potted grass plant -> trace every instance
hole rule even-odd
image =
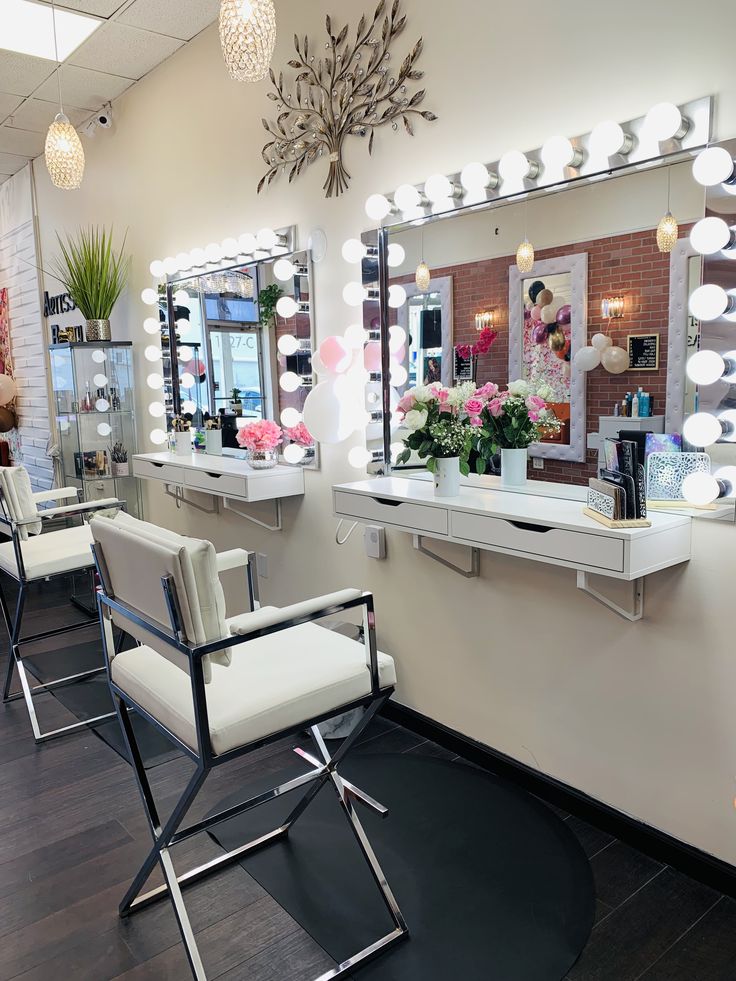
[[[53,266],[53,274],[63,285],[86,320],[85,336],[88,341],[111,340],[110,317],[113,309],[127,283],[130,267],[130,257],[125,255],[126,232],[119,250],[113,247],[112,230],[93,226],[81,230],[74,236],[61,237],[57,232],[60,253]]]

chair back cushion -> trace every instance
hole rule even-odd
[[[0,482],[9,517],[14,521],[23,521],[37,517],[38,511],[33,496],[32,486],[27,470],[22,466],[0,468]],[[39,520],[27,525],[20,525],[17,530],[19,537],[22,541],[28,540],[29,534],[37,535],[41,533],[43,521]]]
[[[225,600],[217,571],[214,547],[209,541],[187,538],[121,512],[116,516],[99,515],[90,522],[94,539],[101,547],[114,598],[138,611],[144,618],[170,632],[171,626],[161,580],[166,575],[172,576],[181,613],[183,631],[188,643],[193,646],[225,638],[229,633],[225,620]],[[137,624],[127,624],[121,625],[138,640],[155,649],[185,670],[189,664],[181,653]],[[210,657],[224,665],[230,665],[231,651],[227,649],[203,660],[205,682],[211,681]]]

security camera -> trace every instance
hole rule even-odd
[[[110,107],[106,107],[95,115],[95,122],[97,126],[104,129],[108,129],[112,127],[113,121],[112,112]]]

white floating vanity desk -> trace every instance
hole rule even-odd
[[[303,468],[280,465],[268,470],[257,470],[250,467],[246,461],[233,457],[191,453],[183,455],[166,452],[155,453],[133,455],[133,474],[140,479],[157,481],[163,484],[166,493],[177,501],[210,513],[217,511],[220,499],[224,508],[270,530],[281,530],[281,498],[303,495],[305,487]],[[276,509],[276,521],[271,525],[235,508],[232,502],[253,503],[274,500]],[[215,503],[213,509],[205,509],[183,496],[186,490],[210,495]]]
[[[433,483],[419,477],[379,477],[333,487],[334,514],[340,518],[397,529],[413,535],[415,547],[423,551],[422,539],[429,538],[471,547],[474,561],[469,571],[457,569],[467,576],[478,575],[477,550],[483,549],[578,570],[577,586],[630,620],[640,619],[643,611],[643,577],[668,567],[687,562],[691,556],[691,518],[686,515],[651,513],[651,528],[609,529],[582,514],[584,488],[568,488],[575,500],[552,496],[549,487],[540,484],[540,493],[511,491],[492,486],[463,485],[457,498],[435,497]],[[634,582],[633,610],[625,610],[593,589],[587,581],[590,574]],[[457,568],[444,559],[443,564]]]

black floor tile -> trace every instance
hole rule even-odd
[[[619,841],[614,841],[591,858],[591,865],[594,875],[597,897],[610,907],[617,908],[663,869],[664,865]]]
[[[407,751],[415,755],[422,755],[440,759],[444,759],[448,761],[453,761],[457,759],[456,754],[429,740],[427,740]]]
[[[641,981],[732,981],[736,976],[736,901],[724,897],[662,956],[658,961],[641,976]]]
[[[613,836],[597,828],[583,820],[575,816],[571,816],[566,822],[568,826],[577,836],[588,858],[591,858],[603,849],[615,841]]]

